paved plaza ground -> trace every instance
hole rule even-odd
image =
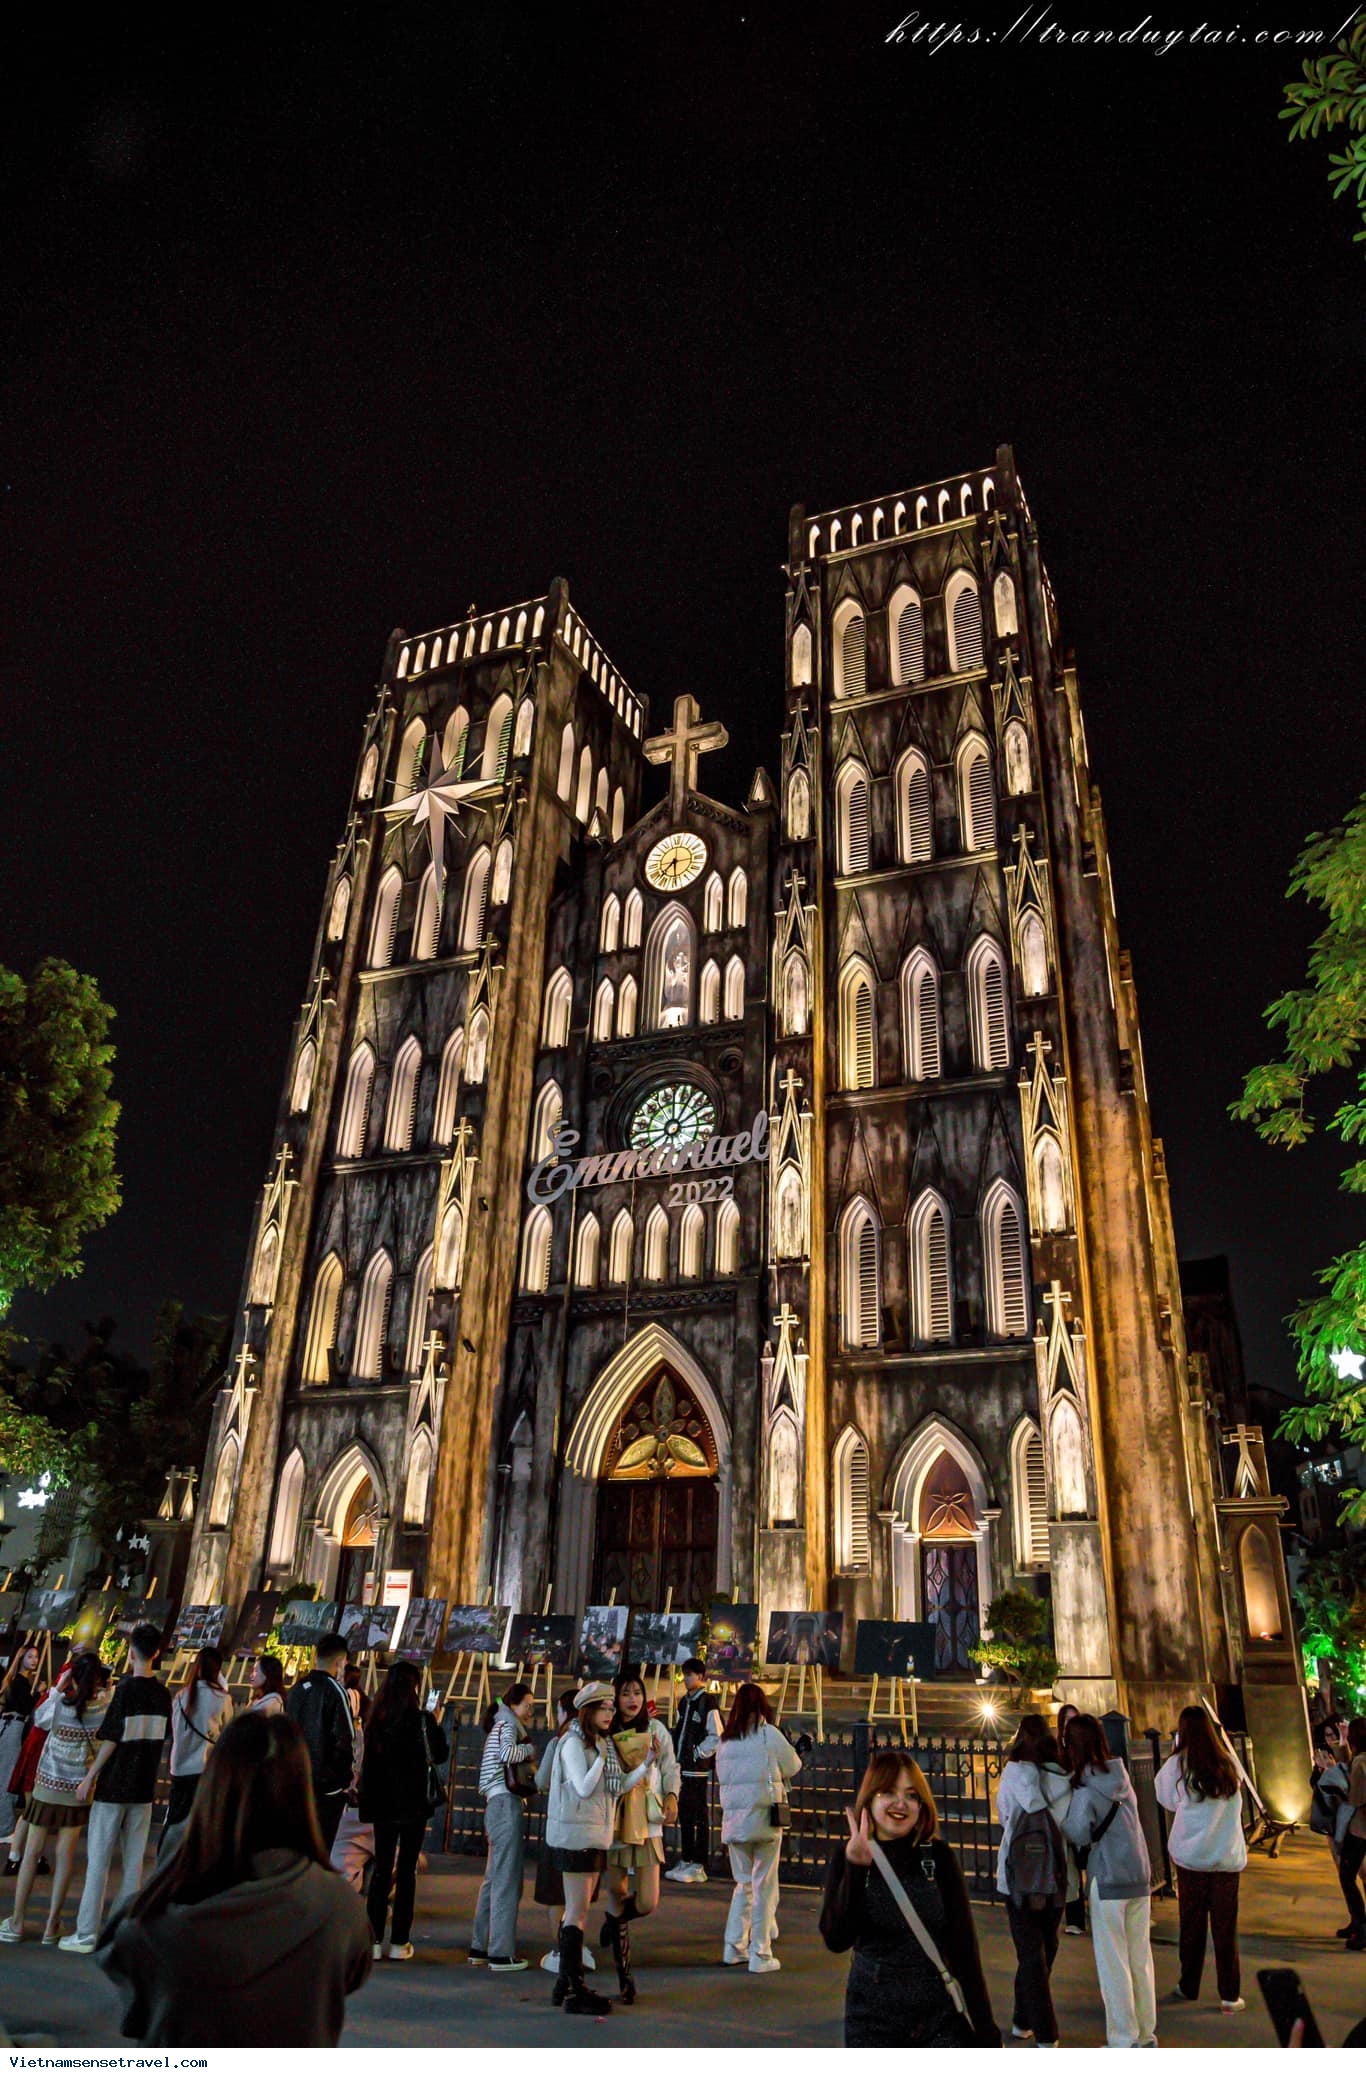
[[[381,1964],[350,2005],[344,2044],[373,2047],[553,2045],[587,2036],[596,2047],[839,2045],[846,1960],[827,1954],[818,1935],[819,1893],[788,1887],[780,1905],[782,1974],[758,1978],[720,1965],[721,1931],[730,1885],[715,1880],[705,1888],[667,1885],[659,1915],[634,1931],[640,2001],[602,2021],[563,2015],[550,2006],[551,1979],[538,1970],[501,1978],[467,1967],[464,1952],[480,1867],[464,1857],[438,1857],[420,1885],[416,1959],[407,1965]],[[1366,2013],[1366,1955],[1345,1955],[1332,1933],[1345,1914],[1324,1842],[1306,1833],[1290,1839],[1277,1863],[1255,1855],[1243,1883],[1241,1921],[1246,2013],[1226,2018],[1219,2010],[1210,1968],[1198,2007],[1163,2003],[1176,1979],[1176,1907],[1171,1901],[1155,1901],[1154,1936],[1162,2043],[1168,2046],[1272,2046],[1273,2038],[1254,1980],[1257,1966],[1280,1964],[1299,1970],[1330,2046]],[[45,2030],[63,2046],[118,2045],[118,2003],[105,1977],[90,1961],[33,1942],[0,1949],[0,2017],[13,2034]],[[1104,2041],[1090,1940],[1063,1939],[1054,1981],[1063,2041],[1078,2046]],[[976,1914],[997,2018],[1008,2026],[1013,1957],[1003,1910],[981,1903]],[[537,1959],[546,1946],[544,1913],[531,1903],[529,1879],[521,1922],[524,1952]],[[614,1983],[604,1955],[594,1981],[607,1991]],[[4,1885],[0,1901],[7,1910],[12,1886]]]

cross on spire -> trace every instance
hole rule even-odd
[[[721,723],[700,723],[700,709],[691,695],[685,693],[675,699],[673,729],[645,741],[644,754],[652,764],[671,764],[670,795],[671,814],[677,819],[682,814],[687,792],[696,785],[698,759],[701,754],[724,747],[728,741],[728,732]]]

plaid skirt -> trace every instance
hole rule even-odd
[[[23,1815],[33,1830],[57,1831],[84,1828],[89,1822],[90,1804],[74,1805],[48,1803],[35,1794],[25,1797]]]

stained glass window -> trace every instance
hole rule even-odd
[[[631,1123],[630,1138],[633,1148],[660,1147],[677,1148],[708,1139],[714,1133],[716,1116],[713,1102],[700,1088],[683,1083],[662,1084],[648,1094],[636,1110]]]

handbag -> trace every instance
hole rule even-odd
[[[947,1966],[940,1952],[912,1903],[905,1889],[880,1844],[873,1840],[871,1847],[874,1863],[898,1906],[913,1936],[937,1972],[956,2011],[966,2022],[969,2018],[965,1998],[959,1983]]]
[[[517,1760],[509,1760],[504,1763],[504,1781],[509,1792],[518,1797],[529,1798],[537,1794],[536,1763],[533,1756]]]
[[[425,1800],[429,1816],[445,1802],[446,1790],[431,1756],[425,1712],[422,1719],[422,1734],[423,1746],[427,1761]]]

